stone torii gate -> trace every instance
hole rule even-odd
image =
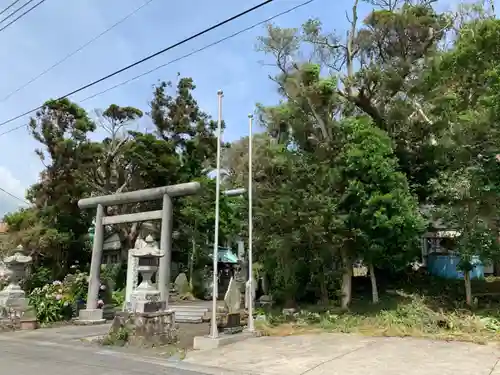
[[[97,308],[97,303],[100,286],[100,270],[102,257],[104,236],[104,227],[108,225],[156,220],[161,220],[161,229],[160,248],[165,254],[160,260],[157,280],[162,300],[166,301],[168,307],[172,243],[172,228],[173,214],[171,198],[196,194],[200,189],[200,184],[195,182],[180,184],[155,188],[81,199],[78,203],[79,208],[83,209],[96,208],[95,227],[90,272],[86,309],[79,311],[79,322],[84,323],[90,323],[103,322],[103,310]],[[105,216],[106,206],[112,206],[156,200],[163,198],[162,210],[160,210],[110,216]]]

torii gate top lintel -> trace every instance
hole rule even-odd
[[[78,205],[81,209],[95,208],[99,205],[107,206],[124,204],[142,202],[160,199],[166,194],[171,197],[186,196],[195,194],[202,188],[198,182],[190,182],[179,184],[147,189],[115,194],[85,198],[79,200]]]

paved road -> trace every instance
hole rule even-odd
[[[177,362],[159,356],[153,357],[150,352],[135,352],[82,344],[81,337],[100,335],[107,330],[106,326],[93,327],[65,327],[32,331],[0,334],[0,374],[33,375],[62,375],[262,375],[418,375],[455,375],[461,373],[469,375],[500,375],[500,350],[498,346],[485,346],[463,343],[413,339],[387,338],[373,338],[350,335],[326,334],[282,337],[253,338],[214,350],[195,352],[189,352],[186,360]]]
[[[182,364],[178,364],[164,359],[140,356],[131,353],[108,350],[98,347],[86,345],[76,342],[67,342],[41,341],[32,337],[16,338],[0,335],[0,373],[22,375],[97,375],[157,375],[161,374],[170,375],[206,375],[206,373],[182,368]]]

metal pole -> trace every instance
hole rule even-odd
[[[218,120],[217,133],[216,178],[216,197],[215,218],[214,237],[213,260],[213,269],[212,308],[211,331],[211,338],[215,339],[218,337],[217,322],[216,323],[217,311],[218,285],[218,258],[219,236],[219,216],[220,194],[221,145],[222,121],[222,105],[223,91],[219,90],[217,93],[218,97]]]
[[[249,122],[249,133],[248,156],[249,160],[248,181],[248,251],[249,283],[249,288],[250,299],[248,302],[248,332],[254,332],[255,330],[254,326],[253,309],[254,298],[253,277],[253,208],[253,167],[252,163],[253,159],[253,125],[253,114],[248,114]]]

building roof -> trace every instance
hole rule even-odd
[[[6,223],[2,222],[0,222],[0,234],[4,234],[7,233],[8,229],[8,227]]]

